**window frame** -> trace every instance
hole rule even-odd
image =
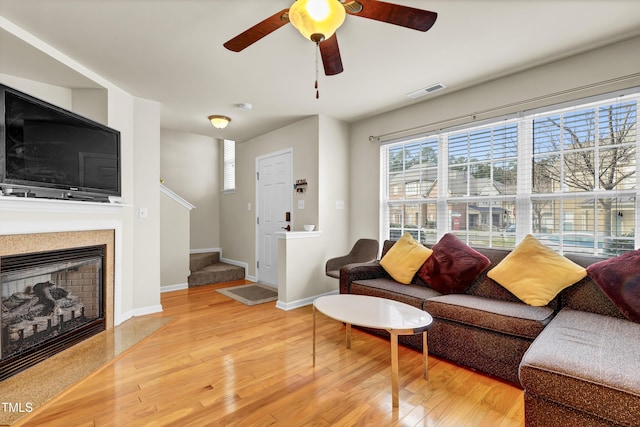
[[[636,231],[640,222],[640,177],[637,171],[640,161],[640,131],[638,127],[638,112],[640,108],[640,88],[631,88],[623,94],[608,94],[487,120],[482,123],[473,123],[439,131],[382,143],[380,147],[380,240],[391,238],[390,230],[394,229],[396,235],[405,231],[411,231],[404,220],[400,222],[400,227],[391,227],[390,204],[401,206],[419,203],[435,205],[437,209],[436,241],[446,233],[452,232],[451,211],[448,207],[453,203],[468,204],[484,202],[488,206],[497,206],[512,203],[515,229],[509,244],[504,245],[504,235],[493,242],[493,237],[499,237],[499,233],[492,233],[493,225],[489,225],[489,244],[478,244],[472,233],[458,233],[461,239],[472,246],[495,247],[513,247],[524,238],[526,234],[533,233],[534,202],[583,199],[594,203],[593,224],[594,255],[603,255],[598,248],[598,238],[613,240],[620,239],[610,227],[607,231],[610,235],[599,235],[597,212],[599,199],[609,199],[622,203],[629,208],[633,202],[634,218],[631,237],[626,236],[627,244],[633,241],[633,247],[624,251],[639,247],[640,237]],[[561,117],[569,117],[573,110],[578,116],[583,110],[594,109],[593,145],[582,149],[593,150],[593,157],[598,161],[600,153],[610,148],[614,144],[601,144],[600,140],[606,136],[601,134],[598,125],[600,112],[610,106],[621,106],[628,102],[635,102],[633,125],[628,128],[634,132],[634,139],[622,145],[635,149],[635,156],[629,166],[636,170],[634,178],[625,183],[629,188],[602,190],[597,183],[591,191],[566,191],[566,184],[561,180],[560,189],[542,194],[534,191],[534,159],[559,152],[534,153],[534,124],[536,119],[556,114]],[[451,166],[449,155],[449,136],[454,135],[481,133],[483,128],[494,130],[515,122],[517,131],[515,193],[484,196],[470,192],[468,187],[465,195],[449,195]],[[435,137],[438,142],[437,198],[410,198],[405,195],[392,200],[389,195],[390,191],[389,150],[418,143]],[[476,161],[476,163],[489,163],[489,182],[494,183],[494,163],[500,163],[502,158]],[[566,233],[566,239],[582,241],[570,233]],[[575,253],[570,250],[565,251],[561,242],[558,249],[562,253]],[[560,217],[568,215],[571,210],[560,210]],[[492,221],[493,211],[485,209],[486,213]],[[406,183],[398,185],[402,189],[408,187]],[[472,164],[471,158],[467,158],[467,165]],[[617,255],[615,251],[604,255]],[[515,151],[510,151],[510,161]],[[493,151],[493,141],[489,151]],[[395,173],[405,173],[404,169]]]
[[[234,140],[224,139],[223,142],[223,194],[230,194],[236,192],[236,173],[235,169],[236,155],[236,143]]]

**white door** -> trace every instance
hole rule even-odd
[[[292,154],[290,150],[259,157],[257,161],[257,243],[257,276],[259,282],[277,287],[278,269],[278,239],[275,233],[282,231],[291,224],[291,210],[293,194],[292,161]]]

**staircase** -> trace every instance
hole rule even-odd
[[[204,253],[190,254],[190,274],[188,278],[188,286],[192,287],[204,285],[231,281],[242,280],[245,278],[245,268],[221,262],[219,261],[219,252]]]

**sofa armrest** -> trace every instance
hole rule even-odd
[[[379,261],[371,261],[373,262],[348,264],[341,268],[339,281],[340,285],[340,293],[350,293],[350,285],[353,281],[360,280],[374,279],[388,276],[383,267],[379,263]]]

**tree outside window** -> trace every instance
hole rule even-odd
[[[638,193],[636,172],[638,151],[637,114],[638,94],[627,94],[622,101],[614,100],[578,105],[573,108],[534,114],[449,132],[445,131],[428,138],[419,138],[381,147],[384,183],[381,193],[382,197],[383,238],[397,238],[407,230],[421,240],[437,241],[437,236],[450,231],[472,245],[494,247],[514,247],[516,235],[521,237],[530,232],[563,253],[583,253],[613,255],[632,250],[635,245],[636,210]],[[517,208],[530,213],[530,218],[516,217]],[[445,148],[448,153],[440,163],[438,153]],[[438,182],[439,176],[445,176],[443,182]]]

